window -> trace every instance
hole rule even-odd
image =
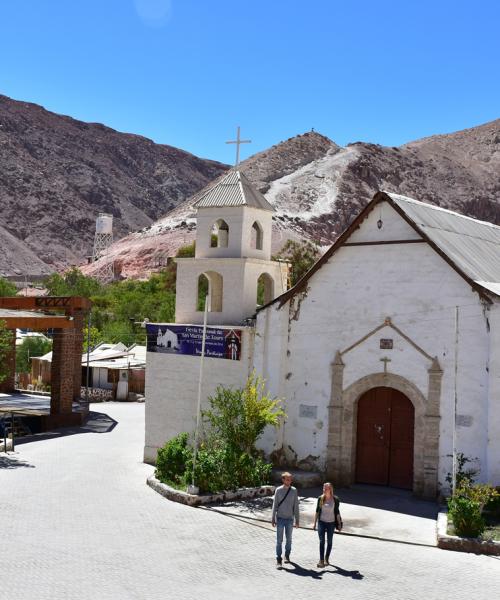
[[[262,250],[263,246],[263,231],[261,225],[256,221],[252,224],[251,241],[251,248],[259,250]]]
[[[229,231],[229,225],[222,219],[220,219],[214,223],[211,230],[210,247],[215,248],[223,248],[228,247]]]

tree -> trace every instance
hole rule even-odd
[[[44,337],[36,336],[26,337],[20,345],[16,349],[16,372],[20,373],[25,372],[31,372],[31,367],[30,358],[42,356],[47,353],[52,349],[52,342]]]
[[[266,426],[277,427],[285,414],[281,407],[281,400],[273,398],[266,392],[264,380],[252,373],[243,389],[235,389],[218,386],[215,395],[208,398],[210,409],[203,411],[202,415],[205,423],[209,425],[208,434],[222,440],[232,449],[238,452],[253,455],[257,453],[255,445]]]
[[[89,337],[89,332],[88,325],[85,325],[83,329],[83,352],[86,353],[88,348],[88,342],[90,337],[90,341],[89,346],[91,350],[100,343],[104,341],[102,334],[97,327],[90,326],[90,335]]]
[[[8,356],[12,349],[12,342],[13,332],[7,329],[5,322],[0,320],[0,383],[4,381],[8,377],[9,371]]]
[[[273,260],[282,260],[291,263],[291,283],[293,287],[320,257],[320,250],[316,245],[309,241],[300,243],[292,240],[288,240],[281,250],[277,254],[273,256]]]
[[[17,295],[17,289],[15,285],[11,282],[1,277],[0,278],[0,297],[13,296]]]
[[[56,296],[80,296],[90,298],[102,292],[102,285],[96,279],[84,275],[78,268],[74,267],[62,275],[55,273],[46,278],[44,283],[49,295]]]

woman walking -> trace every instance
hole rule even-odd
[[[320,543],[320,559],[317,565],[320,569],[330,564],[329,560],[332,548],[333,534],[336,526],[341,531],[342,525],[342,521],[340,516],[339,507],[340,502],[338,497],[334,495],[333,487],[331,483],[325,483],[323,486],[323,494],[318,497],[313,528],[315,531],[318,524],[318,532]],[[325,535],[327,540],[326,553],[325,555]]]

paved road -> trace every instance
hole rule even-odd
[[[105,413],[78,434],[48,438],[18,446],[16,454],[0,459],[0,533],[2,542],[0,598],[12,600],[108,600],[135,600],[215,598],[324,598],[326,593],[345,599],[371,599],[380,596],[390,599],[481,599],[500,597],[500,559],[450,552],[435,549],[341,536],[336,539],[333,560],[336,567],[321,571],[315,568],[317,557],[317,539],[310,530],[296,530],[292,565],[287,570],[277,571],[274,567],[274,532],[264,524],[170,503],[144,484],[152,469],[142,463],[144,404],[110,404],[93,405],[93,410]]]

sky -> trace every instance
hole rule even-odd
[[[238,124],[243,137],[253,142],[241,147],[242,158],[313,128],[341,145],[359,140],[393,146],[423,137],[472,127],[500,117],[500,2],[496,0],[371,0],[247,0],[0,0],[0,93],[19,100],[37,103],[52,111],[86,121],[103,123],[120,131],[139,134],[207,158],[233,164],[235,149],[224,142],[234,138]]]

